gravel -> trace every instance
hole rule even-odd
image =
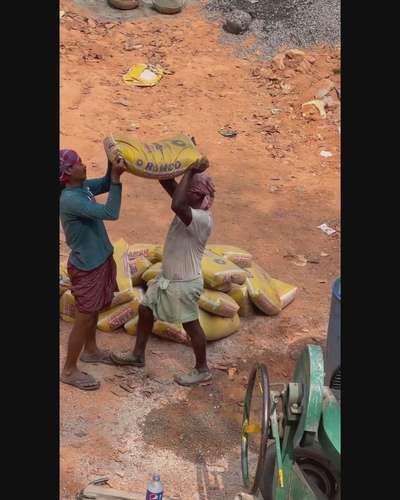
[[[226,14],[235,9],[239,9],[249,13],[253,19],[249,32],[257,36],[264,55],[271,57],[283,49],[307,47],[318,45],[336,46],[340,44],[340,0],[259,0],[254,3],[255,0],[209,0],[206,6],[208,17],[215,19],[220,17],[224,18]],[[231,39],[226,38],[225,41],[232,41],[232,35],[225,35]]]

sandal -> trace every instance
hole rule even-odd
[[[145,366],[145,363],[144,359],[129,352],[123,352],[117,353],[110,353],[110,357],[114,364],[118,365],[127,366],[132,366],[141,368]]]
[[[110,365],[115,365],[111,357],[111,352],[106,350],[102,351],[98,351],[98,353],[94,354],[82,354],[80,357],[80,361],[86,363],[93,363],[97,364],[98,363]]]
[[[212,379],[212,373],[208,370],[204,371],[200,371],[195,368],[187,374],[177,375],[174,376],[174,381],[178,384],[184,386],[189,386],[196,385],[200,383],[206,382]]]
[[[100,386],[100,382],[86,372],[80,372],[79,374],[75,374],[71,376],[61,376],[60,378],[61,382],[72,386],[82,390],[88,391],[97,390]]]

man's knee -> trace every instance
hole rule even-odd
[[[183,324],[183,327],[186,332],[190,337],[195,336],[204,336],[204,332],[199,322],[199,320],[196,320]]]
[[[83,313],[78,311],[76,315],[76,321],[85,326],[92,326],[97,323],[98,318],[98,314],[97,312],[93,313]]]

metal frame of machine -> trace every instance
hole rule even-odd
[[[297,362],[291,383],[270,384],[267,367],[263,364],[256,364],[250,374],[244,402],[241,442],[242,480],[252,494],[260,492],[264,500],[340,500],[341,492],[341,466],[340,459],[341,449],[340,430],[341,422],[340,391],[341,373],[340,368],[339,347],[334,352],[334,360],[328,356],[328,371],[325,384],[324,356],[321,347],[317,345],[306,345]],[[334,286],[331,313],[328,346],[332,344],[331,338],[340,343],[340,279]],[[249,441],[255,433],[260,439],[257,465],[252,477],[250,477],[249,456]],[[251,404],[256,393],[261,397],[261,413],[260,422],[252,421]],[[332,322],[333,312],[338,320]],[[339,289],[339,295],[335,291],[335,287]]]

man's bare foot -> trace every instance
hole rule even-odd
[[[79,389],[88,391],[93,390],[97,390],[100,386],[100,382],[90,375],[85,372],[80,371],[76,370],[70,373],[66,372],[63,372],[60,378],[61,382],[75,387]]]

